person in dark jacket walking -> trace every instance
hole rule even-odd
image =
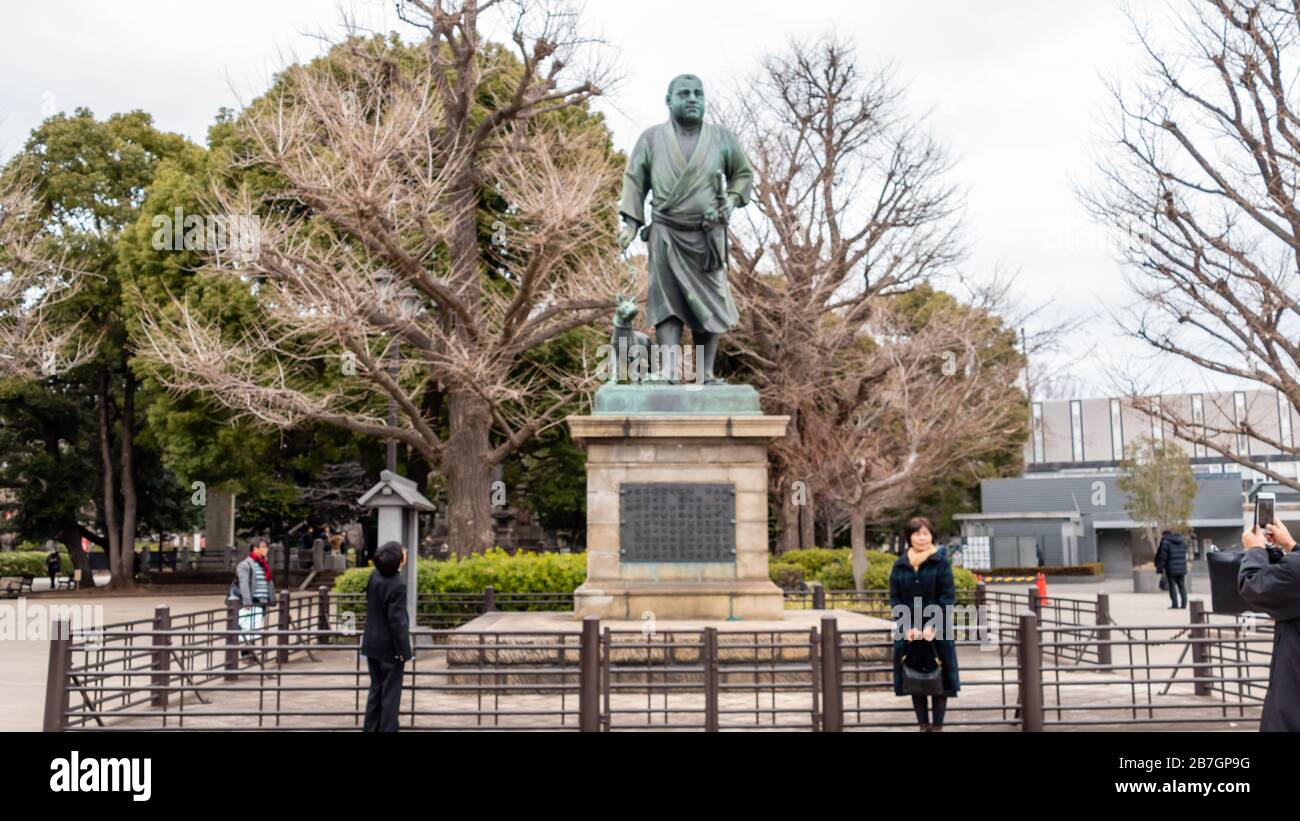
[[[1187,595],[1185,581],[1187,570],[1187,545],[1182,535],[1167,530],[1163,532],[1156,552],[1155,563],[1157,571],[1165,575],[1171,600],[1171,609],[1185,609],[1187,605]],[[1179,599],[1181,593],[1181,604]]]
[[[910,694],[920,731],[942,731],[948,698],[956,696],[960,687],[956,649],[953,632],[953,608],[957,600],[951,565],[947,557],[935,548],[931,523],[921,516],[909,520],[904,530],[904,542],[909,546],[893,566],[890,577],[891,608],[895,618],[893,658],[893,679],[896,696],[910,695],[904,688],[903,664],[919,672],[933,672],[938,664],[944,693],[930,696]]]
[[[1266,732],[1300,732],[1300,556],[1295,551],[1296,541],[1279,520],[1266,527],[1267,536],[1277,547],[1267,545],[1265,533],[1253,528],[1243,533],[1242,544],[1246,549],[1240,565],[1238,581],[1239,591],[1246,603],[1275,619],[1274,642],[1270,664],[1269,684],[1261,715],[1260,730]]]
[[[371,574],[366,587],[367,615],[361,650],[367,658],[370,681],[363,730],[367,732],[397,732],[401,694],[405,662],[412,657],[406,601],[406,586],[398,571],[406,563],[406,552],[398,542],[391,541],[379,546],[373,559],[375,569]]]
[[[46,558],[45,565],[51,584],[51,590],[57,589],[56,579],[61,567],[61,560],[57,551],[51,551]]]

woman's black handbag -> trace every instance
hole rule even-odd
[[[901,683],[903,692],[912,695],[920,695],[939,696],[944,695],[945,691],[942,679],[942,663],[935,651],[935,670],[927,672],[918,671],[907,664],[907,655],[911,643],[904,652],[900,660],[901,670]]]
[[[1158,577],[1158,586],[1161,591],[1167,591],[1169,588],[1167,577],[1164,573],[1160,573]]]

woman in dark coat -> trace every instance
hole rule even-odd
[[[904,530],[904,540],[909,546],[892,568],[890,579],[891,609],[896,619],[893,656],[894,664],[893,677],[896,696],[904,696],[902,666],[905,662],[914,671],[933,672],[937,660],[941,667],[944,695],[911,695],[920,731],[942,731],[948,697],[956,697],[960,687],[956,650],[952,625],[956,595],[951,566],[947,558],[939,553],[933,541],[933,529],[929,521],[921,516],[909,520]]]

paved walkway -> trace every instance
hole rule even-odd
[[[223,597],[219,595],[193,596],[178,594],[120,597],[71,593],[27,597],[25,607],[20,607],[17,600],[0,600],[0,617],[24,629],[16,631],[24,638],[0,641],[0,731],[40,731],[43,721],[44,697],[48,665],[49,641],[26,639],[26,629],[38,614],[47,621],[52,607],[68,608],[75,627],[83,626],[85,615],[97,621],[95,613],[102,614],[102,623],[115,623],[152,617],[157,604],[168,604],[175,613],[196,611],[222,606]]]
[[[1161,591],[1154,593],[1134,593],[1131,579],[1119,579],[1107,579],[1097,582],[1048,584],[1048,595],[1080,599],[1094,599],[1097,593],[1105,592],[1109,595],[1112,617],[1116,622],[1124,624],[1180,624],[1189,622],[1188,610],[1171,610],[1168,592]],[[1200,599],[1208,611],[1210,604],[1209,583],[1208,578],[1199,576],[1187,578],[1188,601]],[[1028,590],[1029,584],[993,584],[988,589],[1023,594]]]

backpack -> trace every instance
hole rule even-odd
[[[246,558],[236,565],[234,578],[231,583],[227,596],[227,600],[233,599],[238,600],[242,603],[242,595],[240,587],[239,574],[239,568],[248,559]]]

